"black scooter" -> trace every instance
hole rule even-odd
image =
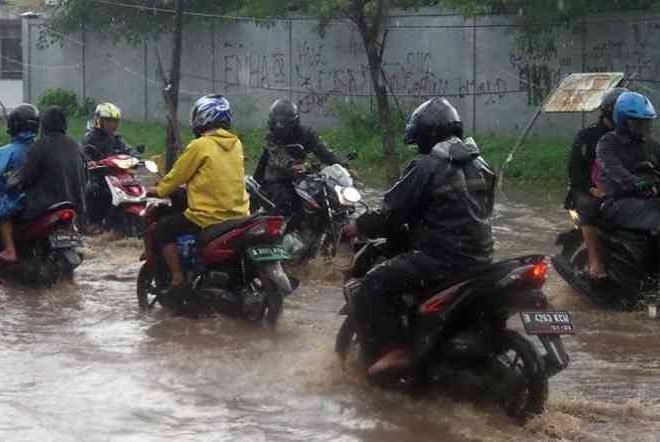
[[[397,382],[418,385],[434,385],[453,386],[468,375],[470,389],[476,384],[479,392],[490,393],[488,397],[495,397],[509,416],[523,420],[544,410],[548,394],[548,379],[568,367],[569,359],[562,342],[561,335],[574,333],[570,313],[552,310],[542,289],[546,279],[547,265],[543,256],[534,255],[507,260],[456,277],[431,286],[432,292],[402,294],[398,301],[401,331],[414,350],[413,367],[405,373],[398,373]],[[360,244],[347,275],[349,279],[361,278],[375,265],[398,253],[400,245],[384,239]],[[352,346],[359,343],[349,301],[351,281],[345,287],[346,306],[339,313],[346,316],[336,338],[336,352],[345,359]],[[527,334],[537,336],[545,349],[545,354],[541,355],[535,346],[518,332],[508,328],[507,321],[515,314],[519,313]]]

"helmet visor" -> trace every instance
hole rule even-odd
[[[650,138],[652,125],[653,120],[649,119],[628,119],[628,129],[632,137],[638,140],[645,140]]]

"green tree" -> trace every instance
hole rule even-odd
[[[628,11],[635,10],[650,10],[656,8],[660,5],[660,0],[439,0],[439,6],[460,12],[466,15],[501,14],[509,14],[516,15],[519,19],[533,27],[538,27],[542,22],[559,21],[569,21],[595,13]]]
[[[171,166],[181,148],[180,136],[177,116],[178,112],[182,42],[182,37],[187,22],[194,20],[195,13],[223,13],[237,5],[236,0],[123,0],[119,1],[105,0],[64,0],[56,7],[45,24],[45,31],[42,35],[42,44],[54,44],[60,42],[64,35],[79,32],[83,29],[94,32],[101,38],[109,39],[114,43],[125,42],[129,44],[136,45],[149,38],[156,40],[168,36],[171,40],[171,63],[167,73],[158,51],[158,75],[162,84],[162,93],[166,105],[168,126],[166,139],[167,151],[167,167]]]
[[[296,1],[276,0],[244,0],[242,5],[247,13],[251,15],[275,17],[281,16],[291,11],[303,12],[311,14],[319,19],[319,28],[321,33],[332,19],[346,19],[355,25],[360,35],[364,47],[370,73],[370,78],[378,109],[383,152],[386,165],[386,178],[392,183],[399,175],[399,167],[395,147],[395,135],[391,121],[391,107],[388,95],[387,81],[383,69],[383,53],[385,48],[387,33],[383,31],[389,12],[394,8],[405,9],[434,4],[434,1],[426,0],[300,0]]]

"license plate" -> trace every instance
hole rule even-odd
[[[289,256],[285,250],[281,247],[256,247],[248,249],[248,254],[252,260],[257,261],[280,261],[289,259]]]
[[[527,333],[531,335],[570,335],[574,334],[574,329],[570,313],[565,311],[538,311],[536,312],[524,312],[520,313],[522,322]]]
[[[49,238],[50,243],[53,248],[67,248],[76,247],[81,245],[81,240],[80,236],[77,232],[65,231],[59,231],[51,234]]]

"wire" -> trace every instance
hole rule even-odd
[[[515,28],[522,27],[559,26],[564,25],[568,22],[556,21],[549,21],[547,22],[516,23],[477,24],[435,25],[389,25],[383,26],[383,29],[397,30],[414,29],[462,29],[485,28]],[[184,11],[183,15],[208,18],[215,18],[234,21],[244,21],[270,23],[271,22],[300,20],[309,21],[317,21],[312,17],[286,17],[264,18],[219,14],[206,13],[190,11]],[[159,12],[172,14],[176,14],[175,10],[171,9],[130,4],[106,0],[90,0],[97,3],[134,9],[144,11]],[[584,25],[608,23],[620,23],[622,18],[608,17],[604,17],[589,21],[581,20],[579,24]],[[656,22],[660,21],[660,17],[640,17],[626,20],[626,23]],[[415,17],[415,15],[394,15],[387,18],[402,18]],[[341,20],[332,22],[332,24],[346,24],[353,25],[350,21]],[[456,13],[452,15],[437,15],[441,17],[453,16],[456,17],[462,17]],[[428,17],[435,17],[436,15],[424,15]]]

